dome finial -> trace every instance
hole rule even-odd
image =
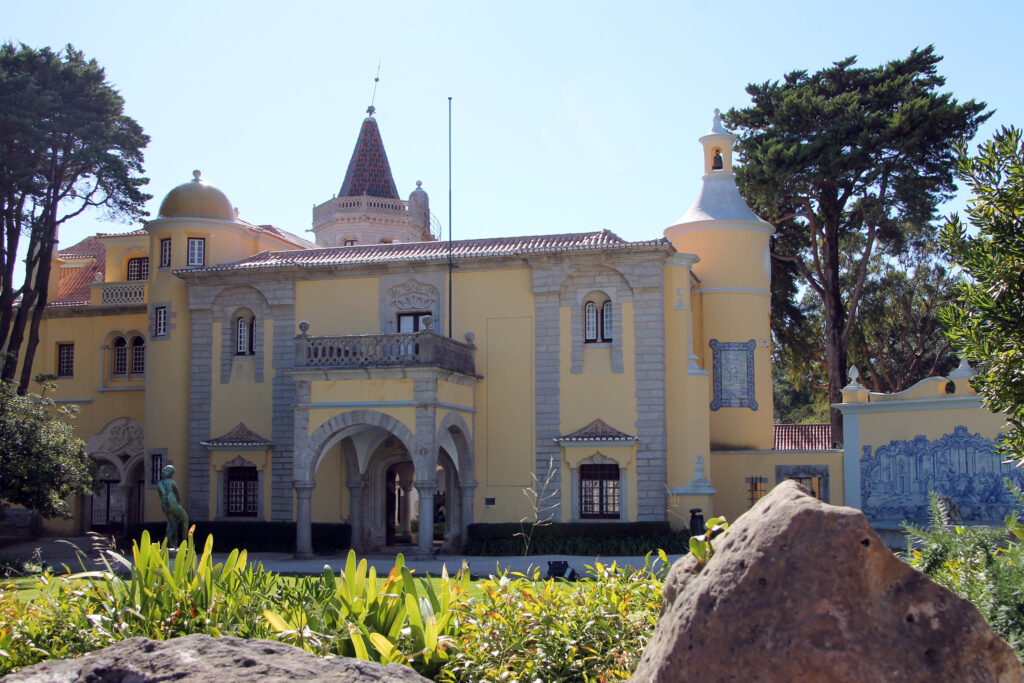
[[[193,177],[193,181],[198,182],[201,180],[201,171],[197,169],[192,172]]]

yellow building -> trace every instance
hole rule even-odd
[[[703,145],[703,187],[692,207],[660,237],[631,243],[608,231],[439,242],[432,238],[428,196],[418,182],[406,201],[398,194],[372,109],[364,120],[340,192],[312,210],[316,245],[274,227],[241,221],[226,195],[199,176],[171,190],[144,229],[120,235],[98,235],[60,252],[41,338],[38,370],[59,376],[58,399],[82,407],[76,427],[100,465],[102,484],[70,526],[50,525],[52,533],[162,520],[155,485],[162,465],[173,464],[192,520],[296,521],[297,553],[311,553],[311,522],[348,522],[357,550],[415,542],[421,552],[458,547],[469,523],[518,521],[535,513],[556,521],[659,521],[685,526],[691,508],[735,517],[775,482],[792,476],[816,487],[824,499],[843,503],[843,452],[832,448],[774,450],[770,356],[770,226],[750,212],[736,189],[732,167],[733,138],[716,117]]]

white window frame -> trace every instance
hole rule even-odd
[[[244,316],[240,316],[236,322],[236,355],[251,355],[253,352],[253,347],[254,319],[250,320]]]
[[[170,267],[171,263],[172,247],[172,243],[171,238],[163,238],[160,242],[160,267]]]
[[[143,375],[145,372],[146,348],[145,339],[141,336],[134,336],[129,345],[131,352],[130,368],[133,375]]]
[[[192,267],[201,266],[205,265],[205,238],[198,238],[190,237],[188,239],[187,266]]]
[[[598,320],[597,307],[596,303],[592,301],[588,301],[585,305],[585,332],[584,341],[592,343],[598,341]]]
[[[159,306],[154,309],[154,336],[162,337],[167,335],[168,331],[167,319],[168,315],[167,306]]]
[[[128,260],[127,269],[127,281],[146,281],[149,277],[149,261],[148,257],[136,257]]]
[[[124,337],[119,336],[114,339],[112,346],[112,362],[111,371],[113,376],[123,376],[128,374],[128,342]]]
[[[612,302],[609,300],[602,305],[601,316],[601,341],[606,342],[612,341],[613,337],[613,310]]]

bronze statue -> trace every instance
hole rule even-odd
[[[175,549],[182,541],[186,535],[188,527],[188,515],[181,505],[181,496],[177,486],[172,477],[176,469],[170,464],[162,468],[162,476],[157,486],[159,492],[162,510],[167,518],[166,539],[170,548]]]

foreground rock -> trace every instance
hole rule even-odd
[[[389,681],[427,682],[410,668],[395,664],[383,665],[349,658],[320,658],[287,644],[264,640],[248,640],[232,637],[214,638],[204,635],[192,635],[165,641],[155,641],[144,638],[133,638],[75,659],[43,662],[10,675],[4,681],[30,683],[86,682],[93,683],[146,683],[160,681],[216,682],[243,681],[274,682],[324,680],[365,683]]]
[[[994,633],[974,607],[899,560],[883,545],[860,510],[823,504],[792,481],[781,484],[713,542],[714,555],[703,570],[691,555],[674,563],[664,587],[665,604],[655,632],[632,681],[802,681],[819,680],[864,681],[1022,681],[1024,674],[1012,649]]]

